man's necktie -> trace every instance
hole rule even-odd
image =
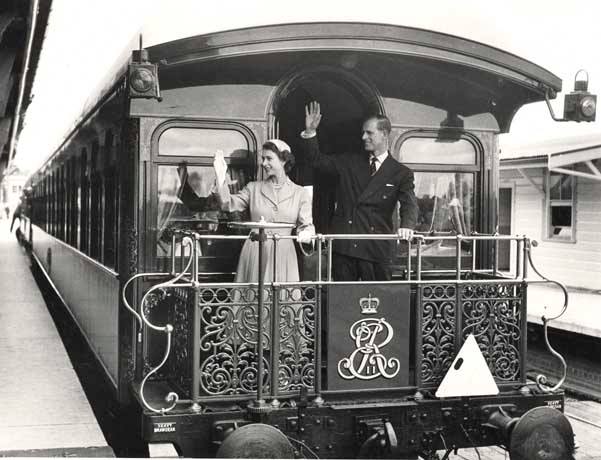
[[[377,169],[376,166],[377,159],[374,155],[370,160],[370,175],[372,176],[376,173]]]

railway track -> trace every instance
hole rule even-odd
[[[570,332],[549,329],[549,340],[552,346],[565,358],[567,365],[566,379],[563,386],[567,393],[586,399],[590,399],[601,402],[601,338],[586,336]],[[541,373],[547,376],[551,382],[557,382],[561,377],[561,369],[559,361],[551,355],[545,347],[542,332],[542,327],[530,324],[528,332],[528,346],[527,361],[528,375],[532,378]]]

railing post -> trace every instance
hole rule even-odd
[[[456,280],[460,280],[461,278],[461,244],[462,236],[457,234],[456,239]]]
[[[276,233],[272,235],[273,245],[273,263],[272,278],[273,282],[279,281],[275,278],[277,278],[277,271],[276,267],[277,261],[277,246],[279,239],[279,234]]]
[[[194,281],[195,286],[193,300],[193,324],[192,365],[192,387],[191,391],[192,401],[192,410],[197,412],[201,411],[201,407],[199,403],[200,377],[200,337],[201,321],[199,309],[200,297],[200,286]]]
[[[411,258],[411,252],[412,246],[410,238],[408,241],[407,239],[407,247],[408,251],[407,256],[407,281],[411,280],[411,271],[412,267]]]
[[[416,277],[418,281],[421,280],[422,260],[422,253],[421,255],[423,240],[422,238],[418,238],[417,241],[416,255],[417,261],[417,270]]]
[[[317,279],[318,282],[321,282],[322,270],[322,248],[323,236],[320,234],[318,234],[316,239],[318,244],[317,251],[318,260]]]
[[[499,242],[495,235],[493,235],[493,277],[496,277],[498,273],[498,258]]]
[[[415,304],[416,312],[415,335],[416,339],[415,344],[415,384],[417,388],[417,393],[421,394],[420,390],[422,383],[422,374],[421,367],[423,356],[423,323],[422,294],[422,284],[418,282],[416,289],[416,300]],[[416,279],[421,282],[422,276],[422,250],[423,238],[419,237],[417,240],[416,256],[417,260],[417,266]]]
[[[279,365],[280,345],[279,322],[279,312],[280,306],[279,302],[282,289],[278,284],[278,283],[273,282],[271,291],[272,295],[271,316],[271,355],[270,359],[271,375],[271,394],[272,398],[271,405],[273,407],[279,407],[280,403],[278,399],[279,389]],[[288,297],[290,293],[285,286],[284,291]],[[275,245],[276,243],[274,239],[274,254],[275,252]]]
[[[456,333],[455,352],[458,353],[462,345],[462,314],[461,291],[461,247],[462,235],[458,234],[456,237],[456,275],[455,294],[456,302],[455,300],[456,316]]]
[[[332,281],[332,255],[333,247],[332,249],[333,243],[333,239],[329,239],[328,242],[327,255],[328,253],[327,270],[327,281]]]
[[[515,268],[516,270],[516,274],[515,279],[520,279],[520,278],[522,274],[522,257],[523,253],[522,252],[523,242],[520,238],[515,240],[516,244],[516,264]]]
[[[317,251],[318,259],[317,282],[315,288],[315,310],[314,351],[315,357],[314,361],[315,365],[314,372],[314,387],[315,395],[314,403],[317,405],[322,405],[324,401],[321,395],[321,349],[322,345],[321,343],[322,321],[321,313],[322,293],[322,264],[321,260],[322,256],[322,247],[323,237],[320,233],[317,237],[318,246]]]
[[[477,247],[477,243],[476,239],[472,239],[472,271],[475,272],[476,268],[476,257]]]
[[[522,301],[520,307],[521,308],[520,315],[521,336],[520,351],[520,381],[524,386],[526,383],[526,365],[527,343],[527,297],[528,299],[527,290],[527,283],[524,276],[521,282],[521,287]]]
[[[193,258],[194,256],[192,267],[192,279],[194,282],[198,282],[199,272],[199,257],[201,253],[200,248],[200,239],[198,238],[198,234],[195,234],[194,244],[193,249]],[[191,250],[192,252],[192,247]]]
[[[174,276],[176,271],[175,267],[176,261],[176,255],[175,257],[176,249],[176,234],[175,231],[172,235],[171,259],[171,272],[172,276]]]
[[[264,228],[260,226],[258,236],[258,265],[259,269],[258,278],[257,310],[257,319],[258,323],[257,330],[257,395],[254,408],[265,408],[265,401],[263,397],[263,373],[264,369],[263,362],[264,353],[263,344],[263,325],[264,287],[263,258],[264,244],[266,237],[266,233]]]

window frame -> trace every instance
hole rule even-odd
[[[465,132],[460,135],[459,139],[467,141],[473,146],[476,154],[476,163],[471,165],[446,163],[408,163],[397,160],[408,167],[414,174],[420,172],[436,172],[447,173],[451,172],[466,173],[471,173],[474,177],[473,187],[474,195],[474,221],[473,230],[481,231],[482,224],[481,220],[482,216],[483,191],[482,193],[483,173],[483,164],[484,148],[478,139],[469,133]],[[428,130],[421,129],[419,130],[411,130],[404,133],[395,141],[391,153],[394,159],[400,158],[400,151],[403,143],[410,138],[423,138],[436,139],[439,134],[439,130],[434,129]]]
[[[158,205],[155,199],[158,195],[158,174],[160,166],[175,166],[186,160],[191,166],[212,167],[214,157],[204,156],[191,156],[159,155],[159,140],[162,133],[169,129],[176,128],[199,129],[212,129],[235,130],[243,135],[247,142],[249,150],[248,158],[225,158],[227,166],[238,166],[247,169],[248,182],[257,180],[257,159],[258,143],[254,132],[247,126],[239,122],[220,120],[191,120],[173,119],[160,124],[154,130],[151,137],[151,159],[152,167],[148,178],[150,182],[148,189],[149,194],[145,201],[149,209],[146,215],[146,222],[148,231],[145,247],[148,257],[144,263],[150,269],[154,269],[157,265],[157,235]]]
[[[542,228],[543,241],[558,243],[568,243],[572,244],[576,243],[576,225],[577,221],[576,216],[577,206],[576,208],[577,198],[577,176],[555,172],[545,167],[545,194],[543,218],[543,230]],[[552,202],[558,205],[569,205],[571,208],[571,233],[569,238],[563,238],[552,235],[552,229],[551,220],[552,216],[551,209],[553,205]],[[551,199],[551,190],[550,183],[552,173],[571,178],[571,199],[567,200],[555,199]]]
[[[410,163],[401,161],[400,151],[404,142],[410,138],[420,138],[437,139],[440,131],[436,129],[419,129],[403,132],[393,144],[392,156],[410,169],[414,174],[421,173],[453,173],[470,174],[473,178],[473,220],[472,231],[482,232],[485,224],[485,213],[483,209],[483,203],[490,201],[485,192],[484,161],[485,150],[480,140],[470,132],[462,132],[458,139],[466,141],[475,149],[475,163],[471,165],[447,163]],[[436,261],[437,266],[444,268],[449,263],[454,266],[455,257],[449,258],[445,256],[423,256],[425,260],[431,259]],[[477,251],[481,264],[482,262],[483,247],[479,247]],[[461,257],[467,262],[472,256],[465,255]],[[398,215],[395,215],[395,225],[398,225]],[[435,233],[439,235],[444,235],[444,233]]]

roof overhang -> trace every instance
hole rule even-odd
[[[234,71],[233,79],[241,75],[268,84],[263,78],[287,67],[292,68],[316,62],[318,55],[332,65],[343,65],[337,57],[350,53],[360,57],[356,69],[371,79],[390,80],[384,84],[377,84],[380,94],[426,104],[464,116],[490,113],[496,118],[500,132],[508,132],[514,114],[525,104],[544,100],[547,93],[554,97],[561,89],[561,79],[536,64],[494,47],[448,34],[427,30],[387,24],[340,22],[278,24],[218,32],[186,38],[149,47],[150,60],[160,65],[161,88],[169,89],[181,86],[196,86],[192,80],[205,73],[222,77],[229,72],[226,61]],[[378,70],[384,67],[389,70],[385,76]],[[256,62],[264,63],[257,67]]]
[[[532,168],[546,168],[553,171],[594,180],[601,181],[601,136],[595,135],[586,137],[581,136],[559,140],[552,140],[545,143],[523,147],[515,146],[515,152],[511,152],[511,158],[501,158],[500,170],[520,170]]]

